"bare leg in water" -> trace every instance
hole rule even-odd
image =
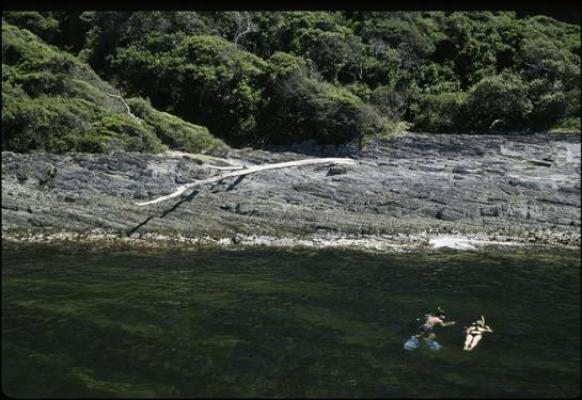
[[[476,347],[479,342],[482,338],[481,334],[473,336],[474,335],[468,334],[467,334],[464,347],[464,350],[469,351],[470,351]]]

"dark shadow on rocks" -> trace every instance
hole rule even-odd
[[[159,218],[163,218],[170,213],[176,210],[179,206],[185,202],[189,202],[193,200],[200,191],[194,191],[186,196],[169,208],[160,214]],[[127,231],[126,236],[130,237],[140,228],[157,216],[152,215],[147,217],[144,221],[137,225],[133,228]]]
[[[200,191],[193,191],[193,192],[186,196],[181,200],[178,202],[173,206],[167,210],[163,212],[160,216],[160,218],[164,218],[165,216],[171,212],[175,211],[179,206],[185,202],[191,202],[196,196],[199,192]]]
[[[180,207],[183,203],[192,201],[200,191],[196,190],[184,197],[179,201],[169,208],[164,211],[160,214],[159,218],[163,218],[170,213],[173,212]],[[157,216],[152,215],[147,217],[144,221],[140,223],[133,228],[127,231],[126,236],[130,237],[140,228]],[[239,177],[231,184],[230,184],[226,191],[231,191],[243,180],[245,176],[244,175]],[[222,179],[210,188],[210,193],[216,193],[221,190],[213,190],[222,183]]]
[[[283,153],[287,152],[298,153],[314,157],[347,157],[356,158],[360,157],[362,152],[357,143],[335,144],[318,144],[313,141],[308,141],[289,145],[268,145],[258,146],[254,148],[275,153]]]
[[[148,216],[144,221],[137,225],[133,228],[127,231],[126,235],[127,237],[131,237],[139,228],[146,224],[152,219],[156,216]]]

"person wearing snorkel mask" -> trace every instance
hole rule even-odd
[[[455,325],[455,321],[445,322],[446,316],[445,311],[438,307],[435,313],[433,313],[426,315],[426,319],[423,325],[419,326],[419,331],[416,335],[416,337],[424,337],[428,339],[434,339],[436,336],[433,330],[434,327],[439,325],[444,327],[449,326]]]
[[[468,327],[465,327],[466,334],[466,338],[464,346],[464,351],[471,351],[475,348],[482,338],[483,333],[487,332],[489,333],[493,333],[493,330],[487,325],[485,325],[485,320],[483,316],[481,316],[481,319],[474,322]]]

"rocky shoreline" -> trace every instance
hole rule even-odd
[[[554,249],[559,250],[579,250],[579,246],[574,246],[558,242],[542,241],[538,238],[500,237],[489,237],[481,235],[466,236],[460,235],[408,235],[400,237],[388,236],[339,237],[329,238],[316,237],[309,239],[293,238],[289,237],[281,238],[262,236],[244,236],[238,234],[231,238],[168,236],[150,233],[137,238],[97,230],[84,233],[63,232],[55,233],[10,232],[2,235],[4,241],[14,243],[68,245],[72,243],[83,245],[89,245],[96,251],[113,248],[139,247],[146,248],[186,247],[207,248],[221,248],[231,250],[261,247],[279,248],[330,249],[356,250],[377,253],[396,253],[438,251],[445,249],[469,251],[491,250],[511,252],[521,249],[532,250]]]
[[[447,248],[477,250],[482,248],[524,246],[580,247],[580,136],[540,134],[525,136],[405,134],[381,141],[359,154],[339,147],[257,150],[232,150],[220,157],[173,152],[157,155],[133,153],[92,154],[30,154],[2,153],[2,238],[13,241],[36,242],[74,241],[79,242],[114,242],[135,245],[168,245],[175,244],[238,247],[257,246],[358,248],[376,251],[410,251]],[[318,165],[268,171],[204,186],[171,201],[144,207],[134,204],[171,193],[182,184],[212,177],[241,167],[330,156],[352,158],[356,165]]]

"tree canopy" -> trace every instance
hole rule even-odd
[[[223,147],[222,141],[235,146],[264,143],[285,144],[306,140],[324,143],[344,143],[372,136],[391,134],[398,121],[410,122],[413,130],[440,133],[501,133],[518,131],[580,131],[580,26],[542,15],[517,15],[512,12],[342,12],[338,11],[296,12],[92,11],[24,12],[3,12],[2,26],[3,86],[3,148],[23,151],[27,149],[106,151],[114,147],[139,151],[158,151],[164,146],[193,150]],[[126,96],[142,123],[123,112],[123,105],[105,92]]]

